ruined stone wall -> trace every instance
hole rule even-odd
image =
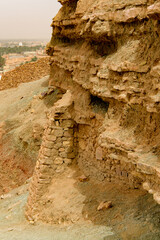
[[[41,214],[42,210],[42,206],[46,204],[47,199],[44,198],[50,184],[54,177],[56,178],[60,175],[66,170],[67,166],[71,165],[73,160],[77,153],[77,143],[75,135],[74,137],[75,124],[67,110],[71,103],[72,105],[72,101],[70,98],[70,93],[67,93],[63,98],[56,103],[50,114],[47,125],[45,130],[41,147],[35,169],[32,181],[30,187],[30,195],[28,199],[27,207],[26,211],[28,219],[35,219],[33,220],[42,219],[47,219],[46,215]]]
[[[160,5],[159,1],[140,0],[122,1],[88,1],[80,0],[78,1],[63,1],[61,9],[53,21],[53,34],[48,51],[51,56],[51,84],[67,89],[72,88],[73,95],[76,96],[75,91],[72,87],[76,83],[91,95],[97,96],[109,104],[108,112],[101,121],[100,128],[97,125],[97,133],[91,134],[89,145],[93,142],[91,151],[86,143],[87,151],[81,151],[78,162],[81,167],[85,171],[93,166],[96,170],[92,175],[96,174],[100,179],[106,178],[110,179],[115,178],[125,179],[127,177],[133,187],[138,187],[144,182],[155,196],[157,199],[155,190],[159,181],[159,130],[159,97],[160,39],[159,33]],[[99,146],[103,153],[101,159],[96,160],[96,150]],[[95,128],[94,124],[90,122],[91,128]],[[89,161],[83,160],[91,156]],[[90,121],[86,117],[86,124]],[[90,138],[85,133],[86,139]],[[79,102],[83,101],[83,95]],[[83,114],[87,110],[83,108]],[[58,68],[58,73],[54,70]],[[104,170],[108,167],[108,171]]]
[[[160,79],[160,30],[159,26],[160,16],[160,2],[152,0],[128,0],[130,1],[116,0],[108,1],[100,0],[96,1],[92,0],[60,0],[62,7],[52,23],[53,31],[52,39],[47,47],[47,51],[50,56],[51,73],[50,76],[50,86],[58,87],[64,91],[70,90],[73,101],[72,107],[67,110],[76,127],[75,134],[75,138],[77,153],[75,159],[80,169],[88,176],[99,181],[107,181],[120,182],[132,188],[138,188],[142,187],[154,195],[155,200],[160,203],[159,175],[160,175],[159,143],[160,137],[159,117],[160,105],[159,91],[160,87],[159,83]]]

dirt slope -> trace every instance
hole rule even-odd
[[[103,240],[107,236],[112,236],[113,234],[111,228],[103,226],[95,226],[91,223],[86,224],[84,221],[82,225],[61,226],[61,227],[54,225],[54,226],[43,224],[39,224],[33,225],[28,223],[24,217],[24,207],[28,194],[27,190],[28,186],[24,185],[18,189],[16,189],[7,195],[3,195],[5,199],[0,200],[0,212],[1,210],[0,219],[0,239],[3,240],[35,240],[74,240],[72,239],[79,240]]]
[[[36,81],[28,83],[22,84],[17,88],[10,89],[8,90],[0,91],[0,175],[1,179],[0,188],[0,193],[7,192],[13,188],[20,185],[25,182],[26,179],[31,176],[34,168],[41,141],[42,136],[44,128],[47,118],[46,114],[58,96],[56,92],[46,96],[42,99],[42,95],[48,91],[48,76]]]

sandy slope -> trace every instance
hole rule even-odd
[[[0,239],[3,240],[62,240],[103,240],[105,237],[113,235],[111,228],[103,226],[95,226],[91,223],[84,223],[80,225],[60,226],[55,226],[45,225],[39,224],[33,225],[27,222],[24,217],[24,205],[25,205],[28,193],[26,184],[18,189],[16,189],[7,195],[3,195],[5,199],[0,199]]]
[[[35,164],[40,146],[43,133],[44,129],[47,119],[46,114],[50,109],[53,105],[53,103],[57,100],[58,96],[57,92],[53,92],[53,93],[42,98],[41,97],[48,89],[48,76],[47,76],[39,80],[32,82],[20,84],[17,88],[7,89],[9,90],[0,91],[0,175],[1,179],[0,186],[0,194],[4,192],[8,192],[13,188],[18,186],[24,183],[26,179],[32,175]]]

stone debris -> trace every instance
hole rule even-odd
[[[42,99],[46,96],[47,96],[48,91],[47,93],[47,91],[43,92],[39,95],[40,100],[41,99]]]
[[[105,201],[101,202],[97,208],[98,211],[105,210],[113,207],[113,205],[111,201]]]
[[[78,178],[80,182],[85,182],[89,180],[89,177],[85,176],[86,175],[82,175]]]
[[[20,84],[22,83],[34,81],[49,75],[49,59],[48,57],[44,57],[35,62],[25,64],[21,66],[17,67],[13,70],[5,73],[2,77],[1,81],[0,82],[0,90],[16,87]]]

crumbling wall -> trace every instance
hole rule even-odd
[[[159,120],[159,106],[160,100],[159,96],[160,64],[160,31],[159,27],[160,15],[160,5],[159,1],[145,0],[137,0],[121,1],[117,0],[109,1],[100,0],[96,1],[90,0],[70,0],[61,2],[62,8],[52,22],[53,32],[52,38],[47,47],[47,51],[50,56],[51,73],[50,76],[50,86],[58,87],[65,91],[70,90],[73,100],[73,104],[70,110],[71,118],[76,125],[76,147],[77,151],[76,160],[79,167],[86,175],[99,181],[106,181],[121,182],[131,188],[143,188],[153,194],[156,201],[160,203],[159,175],[160,171],[159,146],[160,135]]]
[[[42,205],[46,205],[46,200],[47,199],[43,198],[48,189],[49,185],[50,185],[53,178],[58,176],[65,171],[67,166],[72,164],[72,162],[76,155],[77,150],[76,143],[76,138],[74,135],[75,128],[75,124],[68,111],[68,109],[72,104],[72,100],[70,92],[67,92],[62,99],[57,102],[51,112],[49,117],[47,126],[44,133],[43,140],[36,165],[35,170],[30,188],[30,194],[27,205],[27,213],[28,219],[37,219],[42,218],[47,219],[47,217],[40,214],[42,211]]]

